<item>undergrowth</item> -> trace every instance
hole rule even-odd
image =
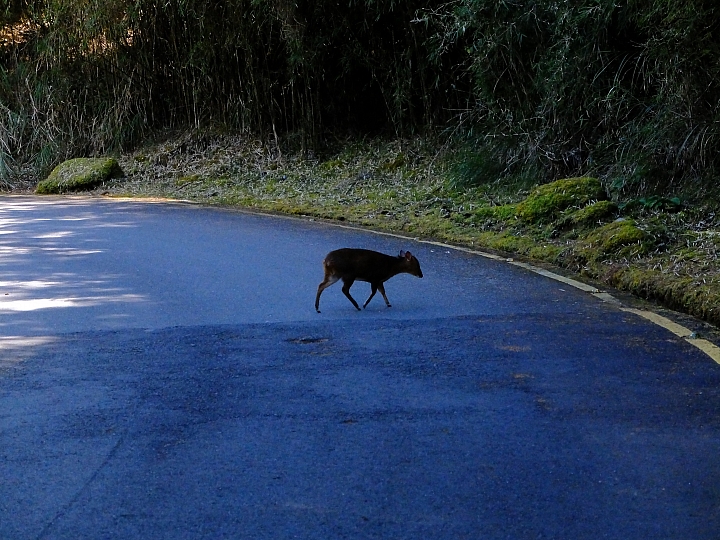
[[[462,156],[447,172],[452,188],[461,191],[500,178],[502,186],[526,187],[570,176],[598,177],[618,198],[665,196],[667,191],[696,183],[701,191],[715,184],[720,171],[720,40],[720,12],[711,0],[558,1],[430,0],[357,1],[233,0],[210,2],[203,0],[62,0],[0,1],[0,189],[17,189],[32,175],[46,174],[63,159],[127,151],[163,129],[197,129],[219,124],[229,132],[257,133],[266,141],[295,137],[301,151],[309,157],[329,132],[406,137],[446,130],[449,139],[466,141]]]

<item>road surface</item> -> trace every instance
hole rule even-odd
[[[72,198],[2,197],[0,209],[0,539],[218,538],[587,539],[611,538],[718,539],[720,535],[720,366],[686,339],[586,292],[505,263],[440,246],[304,221],[176,204]],[[344,245],[393,253],[408,249],[419,258],[425,278],[399,275],[385,285],[392,309],[377,295],[365,311],[357,312],[336,285],[323,292],[320,315],[313,306],[324,254]],[[364,302],[370,286],[357,282],[351,292]]]

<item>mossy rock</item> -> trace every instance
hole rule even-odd
[[[607,200],[607,195],[599,180],[589,177],[579,177],[559,180],[548,184],[542,185],[534,189],[526,199],[517,205],[516,212],[517,216],[527,222],[533,223],[547,221],[557,218],[560,213],[571,207],[583,207],[592,201]]]
[[[35,191],[38,194],[54,194],[78,191],[89,190],[109,179],[123,176],[123,173],[116,159],[112,158],[76,158],[64,162],[57,166],[50,174],[47,179],[38,184]]]
[[[630,256],[646,253],[652,245],[652,240],[646,232],[637,227],[633,220],[622,220],[610,223],[594,230],[581,239],[576,248],[576,252],[585,259],[593,261],[612,254]]]
[[[582,226],[594,225],[611,216],[618,211],[618,206],[613,201],[603,200],[588,205],[570,214],[563,220],[563,224]]]

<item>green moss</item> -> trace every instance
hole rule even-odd
[[[607,280],[610,285],[631,292],[636,295],[647,299],[659,301],[671,308],[681,309],[689,314],[716,324],[720,323],[720,283],[713,281],[706,282],[696,277],[684,276],[678,276],[649,269],[634,267],[626,267],[613,272]]]
[[[76,158],[64,162],[57,166],[50,174],[47,179],[38,184],[35,193],[40,194],[53,194],[87,190],[91,189],[113,177],[118,177],[124,175],[116,159],[112,158]]]
[[[548,262],[553,263],[557,262],[564,248],[556,245],[544,245],[540,244],[529,250],[528,255],[531,258]]]
[[[501,251],[510,253],[527,254],[538,245],[528,237],[514,234],[508,231],[501,232],[483,232],[478,235],[478,240],[480,245]]]
[[[582,226],[593,225],[612,215],[617,212],[618,208],[616,204],[611,201],[603,200],[588,205],[572,213],[567,217],[566,222],[573,225]]]
[[[633,220],[624,220],[611,223],[594,230],[580,239],[574,251],[587,260],[596,260],[606,255],[615,254],[629,256],[647,252],[652,243],[647,233],[637,227]]]
[[[534,189],[526,199],[517,205],[516,212],[517,216],[529,223],[549,221],[558,217],[561,212],[572,206],[582,207],[594,200],[605,200],[607,196],[600,182],[596,178],[582,177],[576,178],[564,179],[540,186]]]

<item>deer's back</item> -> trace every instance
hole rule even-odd
[[[397,258],[371,250],[351,248],[343,248],[330,252],[326,257],[324,263],[327,270],[340,277],[372,282],[384,281],[393,275],[393,270],[397,263]]]

